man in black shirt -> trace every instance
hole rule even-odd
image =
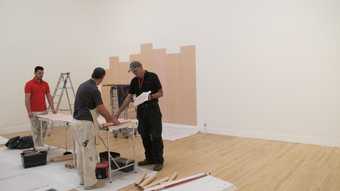
[[[158,102],[158,99],[163,96],[162,86],[158,77],[155,73],[149,72],[143,69],[142,63],[135,61],[130,64],[130,71],[134,73],[136,77],[131,80],[129,92],[121,107],[114,115],[117,120],[120,114],[133,100],[133,95],[138,96],[144,92],[148,92],[151,91],[148,101],[141,104],[137,107],[138,131],[142,138],[143,144],[145,151],[145,160],[139,162],[138,164],[141,166],[154,164],[154,170],[159,171],[163,168],[164,159],[163,158],[163,151],[162,128],[162,116]]]
[[[73,116],[75,120],[72,124],[73,128],[73,136],[75,140],[76,145],[77,157],[77,164],[79,172],[80,178],[80,184],[85,185],[85,189],[92,189],[97,188],[102,185],[98,185],[95,173],[95,171],[97,160],[97,156],[95,140],[96,135],[94,125],[94,120],[97,120],[92,118],[91,112],[97,112],[103,116],[108,123],[119,123],[108,111],[103,104],[100,92],[97,87],[103,80],[105,76],[105,70],[102,68],[97,68],[93,71],[92,78],[86,81],[80,85],[77,91],[76,95],[74,108],[74,112]]]

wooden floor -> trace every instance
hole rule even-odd
[[[165,168],[160,173],[160,177],[169,176],[175,171],[179,172],[179,177],[188,176],[198,172],[203,172],[210,171],[215,176],[230,182],[236,185],[240,191],[340,191],[340,149],[336,148],[311,145],[297,144],[273,141],[223,136],[221,135],[203,134],[199,134],[176,141],[165,141]],[[120,152],[125,156],[130,157],[127,140],[121,139],[112,140],[111,148],[116,151]],[[53,135],[47,139],[47,143],[60,146],[64,144],[65,131],[54,130]],[[143,159],[143,148],[139,139],[137,149],[137,160]],[[100,151],[105,147],[98,145]],[[26,133],[18,133],[22,135]]]

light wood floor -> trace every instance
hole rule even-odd
[[[230,182],[236,185],[240,191],[340,191],[340,148],[324,147],[313,145],[297,144],[273,141],[233,137],[199,133],[199,134],[176,141],[165,141],[165,167],[160,173],[160,177],[169,176],[175,171],[179,172],[179,177],[188,176],[198,172],[210,171],[215,176]],[[130,157],[127,140],[121,139],[112,140],[111,149],[120,152],[124,156]],[[54,130],[53,135],[46,140],[48,144],[60,146],[64,144],[64,131]],[[143,146],[138,138],[137,155],[138,160],[143,159]],[[98,145],[98,150],[103,150],[104,146]],[[15,133],[22,135],[26,133]],[[13,136],[13,134],[4,136]]]

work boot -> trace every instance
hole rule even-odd
[[[145,159],[146,160],[140,161],[138,162],[138,166],[143,166],[155,164],[153,162]]]
[[[85,186],[85,188],[83,189],[87,190],[91,190],[100,188],[104,187],[105,184],[104,181],[102,181],[98,180],[97,183],[91,186]]]
[[[153,168],[154,171],[158,171],[162,170],[163,166],[163,164],[155,164]]]

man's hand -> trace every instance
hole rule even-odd
[[[116,111],[113,115],[114,120],[118,120],[118,119],[120,115],[119,111]]]
[[[121,122],[117,119],[119,118],[114,118],[113,121],[114,125],[119,125],[120,123]]]
[[[118,121],[120,114],[120,113],[121,112],[117,111],[113,114],[113,122],[115,125],[119,125],[120,123],[119,119]]]
[[[33,113],[32,112],[28,112],[28,117],[31,118],[33,117]]]
[[[100,129],[107,130],[108,130],[109,127],[115,126],[120,124],[120,122],[117,118],[117,121],[115,118],[112,122],[108,122],[101,125],[100,128]]]

